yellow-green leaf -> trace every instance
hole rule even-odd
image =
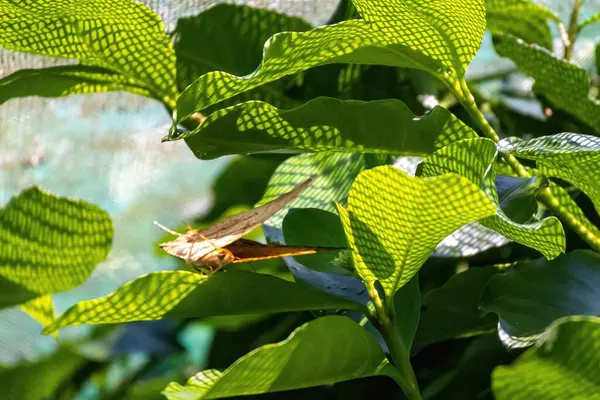
[[[481,224],[488,228],[492,229],[506,237],[517,242],[536,249],[550,259],[554,258],[565,251],[566,241],[562,225],[556,217],[550,217],[527,223],[518,223],[510,219],[502,209],[495,182],[495,169],[497,154],[496,144],[491,139],[479,138],[459,141],[443,148],[424,160],[421,166],[421,173],[425,176],[435,176],[451,172],[460,174],[483,188],[496,209],[495,215],[481,220]]]
[[[49,2],[44,0],[5,0],[0,3],[0,45],[10,50],[79,60],[84,65],[105,68],[121,75],[131,86],[142,87],[148,90],[157,98],[172,104],[177,94],[175,78],[175,54],[159,17],[143,4],[130,0],[92,0],[76,1],[58,0]]]
[[[54,304],[51,295],[47,294],[34,299],[29,301],[25,303],[20,306],[21,310],[28,314],[33,318],[39,322],[44,327],[48,325],[53,321],[55,317],[55,313]]]
[[[291,74],[321,65],[335,63],[375,64],[416,68],[428,71],[452,82],[464,75],[467,66],[481,45],[485,24],[485,8],[482,0],[431,1],[426,3],[416,0],[354,0],[354,4],[363,19],[349,20],[334,25],[321,27],[305,32],[285,32],[274,35],[266,42],[260,67],[250,75],[240,77],[224,72],[211,72],[203,75],[182,92],[177,102],[177,113],[174,123],[179,123],[195,112],[240,93]],[[175,124],[171,134],[176,134]]]
[[[349,193],[347,209],[338,205],[338,209],[353,256],[355,266],[362,279],[368,282],[379,281],[389,297],[399,288],[412,278],[434,250],[438,243],[455,230],[468,223],[494,214],[495,208],[480,188],[464,177],[454,174],[448,174],[433,178],[412,177],[400,170],[391,166],[382,166],[361,173],[353,183]]]
[[[91,273],[96,266],[106,258],[112,243],[113,231],[111,220],[107,213],[98,207],[82,201],[60,198],[44,192],[37,188],[30,188],[11,200],[4,209],[0,210],[0,275],[11,282],[33,293],[45,294],[68,290],[81,284]]]

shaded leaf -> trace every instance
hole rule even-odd
[[[209,159],[236,153],[246,154],[268,152],[325,151],[378,153],[397,155],[426,155],[448,143],[461,139],[477,137],[475,133],[443,107],[436,107],[422,117],[416,117],[404,103],[395,99],[390,99],[367,102],[320,97],[310,101],[297,108],[283,111],[263,102],[246,102],[214,112],[195,130],[184,136],[186,143],[199,159]]]
[[[501,152],[513,154],[518,157],[536,161],[537,167],[541,173],[551,177],[556,177],[567,181],[580,188],[592,201],[597,211],[600,212],[600,138],[593,136],[571,133],[559,133],[559,134],[526,140],[514,137],[503,140],[497,145]]]
[[[415,341],[415,347],[419,349],[436,342],[452,339],[477,335],[487,332],[493,331],[497,324],[497,319],[490,315],[484,316],[479,309],[479,303],[485,287],[488,282],[498,270],[490,267],[485,268],[471,268],[452,277],[441,287],[430,291],[425,295],[423,302],[423,309]]]
[[[549,51],[534,44],[529,44],[509,35],[497,35],[494,39],[494,45],[496,50],[501,56],[510,58],[515,62],[521,71],[535,79],[534,91],[544,95],[552,105],[571,114],[590,126],[597,132],[600,132],[600,101],[590,97],[590,86],[587,72],[573,64],[558,58]]]
[[[222,373],[216,370],[206,370],[191,378],[185,386],[175,383],[169,384],[163,392],[169,400],[186,399],[210,399],[273,392],[324,385],[363,377],[381,375],[396,376],[397,372],[387,361],[383,352],[374,337],[353,321],[345,317],[337,316],[330,316],[317,319],[301,326],[285,341],[261,347],[243,357]]]
[[[2,398],[8,400],[36,400],[50,398],[59,386],[70,379],[83,364],[86,359],[68,349],[62,348],[50,356],[38,362],[24,363],[15,367],[0,370],[0,386],[2,389]]]
[[[491,139],[479,138],[460,141],[443,148],[425,159],[420,167],[422,176],[435,176],[450,172],[460,174],[476,184],[482,186],[488,197],[493,203],[496,210],[495,215],[484,219],[480,221],[482,225],[495,231],[512,240],[538,250],[551,260],[565,250],[566,242],[562,225],[556,217],[549,217],[542,220],[524,224],[513,221],[505,213],[501,205],[496,188],[495,170],[497,154],[496,144]],[[536,184],[532,188],[537,189]]]
[[[168,104],[173,104],[177,93],[175,85],[175,55],[169,40],[165,34],[163,24],[159,17],[142,4],[129,0],[93,0],[75,3],[67,2],[48,2],[41,0],[33,0],[24,5],[18,0],[6,0],[0,6],[0,12],[2,16],[0,45],[10,50],[64,58],[76,59],[86,66],[102,67],[120,75],[120,79],[127,82],[128,86],[144,88],[156,97]],[[47,73],[46,69],[40,73]],[[105,89],[104,85],[99,87]]]
[[[414,276],[441,240],[463,225],[493,214],[495,209],[482,190],[465,178],[454,174],[447,174],[440,177],[423,179],[409,176],[404,172],[391,166],[382,166],[361,173],[353,183],[349,195],[347,209],[339,205],[338,209],[353,256],[354,263],[358,273],[367,282],[379,281],[388,296],[391,296]]]
[[[485,311],[498,313],[503,328],[508,334],[516,336],[526,336],[540,333],[555,320],[561,317],[573,315],[600,315],[600,255],[589,250],[578,250],[559,257],[552,261],[542,259],[518,262],[506,272],[493,277],[486,288],[481,301],[481,306]]]
[[[410,354],[418,327],[421,314],[421,294],[419,284],[418,275],[415,275],[412,279],[396,292],[394,299],[394,306],[396,317],[396,322],[402,341],[406,347],[408,355]]]
[[[548,25],[548,21],[552,21],[556,23],[561,23],[557,14],[546,8],[529,0],[485,0],[486,7],[487,27],[493,34],[502,33],[509,34],[522,39],[528,43],[534,43],[552,51],[552,34]]]
[[[183,271],[166,271],[148,274],[124,285],[106,297],[80,302],[71,307],[43,331],[49,334],[63,327],[86,324],[117,323],[144,320],[155,320],[171,318],[180,319],[228,315],[254,314],[326,309],[352,309],[363,310],[363,305],[313,290],[272,276],[241,271],[229,271],[209,276]]]
[[[543,337],[535,348],[522,355],[517,361],[510,366],[502,366],[495,369],[493,375],[493,387],[494,397],[499,400],[538,400],[557,400],[568,399],[579,400],[598,399],[600,391],[600,377],[597,372],[600,367],[600,352],[596,351],[600,335],[600,319],[587,317],[573,317],[559,320],[547,329]]]
[[[42,294],[52,293],[66,290],[76,287],[86,280],[96,266],[106,258],[112,243],[113,229],[110,218],[107,213],[98,207],[82,201],[60,198],[44,192],[37,188],[31,188],[12,199],[0,213],[0,275],[11,281],[13,285],[19,285],[27,291]],[[23,299],[21,290],[15,300],[17,305]]]
[[[260,67],[250,75],[239,77],[223,72],[211,72],[203,75],[182,92],[177,102],[177,115],[174,122],[179,123],[195,112],[240,93],[288,75],[324,64],[339,63],[376,64],[424,69],[452,81],[463,76],[467,66],[479,48],[485,27],[485,10],[483,4],[476,0],[462,0],[445,3],[424,4],[416,0],[355,0],[354,5],[364,19],[349,20],[333,25],[320,27],[306,32],[283,32],[272,37],[266,42]]]
[[[509,219],[518,223],[526,223],[534,219],[538,211],[538,207],[536,199],[536,194],[542,189],[548,187],[549,183],[548,179],[544,176],[534,176],[530,178],[522,178],[509,176],[497,175],[495,180],[499,203],[500,207]]]
[[[128,91],[152,98],[152,94],[146,87],[138,86],[135,82],[120,74],[104,68],[75,65],[73,66],[62,66],[38,69],[23,69],[0,79],[0,104],[14,98],[33,96],[50,97],[60,97],[75,94],[114,91]]]

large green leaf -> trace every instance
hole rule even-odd
[[[495,169],[497,154],[496,144],[491,139],[479,138],[465,140],[454,143],[441,149],[424,160],[421,166],[421,175],[426,176],[436,176],[451,172],[460,174],[476,184],[482,186],[488,196],[495,206],[495,215],[482,220],[481,224],[497,232],[510,239],[533,248],[539,251],[551,260],[565,250],[566,242],[562,225],[556,217],[549,217],[539,221],[533,221],[529,223],[517,223],[509,218],[501,206],[501,200],[498,196],[495,179]]]
[[[155,320],[171,318],[183,319],[225,315],[240,315],[326,309],[350,309],[363,310],[363,305],[313,290],[272,276],[241,271],[228,271],[210,276],[184,271],[165,271],[148,274],[128,283],[106,297],[77,303],[69,309],[44,330],[48,334],[64,327],[85,324],[116,323],[143,320]]]
[[[204,371],[191,378],[185,386],[172,382],[163,392],[169,400],[179,400],[210,399],[273,392],[331,384],[342,381],[377,375],[397,376],[398,372],[390,365],[375,338],[363,328],[348,318],[339,316],[329,316],[316,319],[298,328],[289,338],[282,342],[261,347],[241,358],[225,371],[209,370]]]
[[[600,138],[593,136],[570,133],[562,133],[554,135],[535,138],[527,141],[516,137],[506,139],[500,142],[498,147],[501,152],[513,154],[518,157],[535,160],[539,171],[548,176],[560,178],[569,182],[580,188],[593,202],[596,210],[600,212]]]
[[[311,185],[285,207],[267,221],[266,225],[280,228],[284,217],[290,208],[317,208],[327,211],[335,211],[334,201],[345,204],[351,183],[361,171],[378,165],[391,163],[391,158],[384,155],[321,152],[312,154],[303,154],[289,158],[278,167],[270,180],[263,198],[258,204],[263,204],[276,198],[283,194],[288,192],[311,176],[315,177]]]
[[[411,349],[414,343],[421,315],[421,294],[419,284],[418,275],[415,275],[412,279],[396,292],[394,299],[394,306],[396,318],[396,323],[402,342],[406,346],[407,356],[410,356]]]
[[[361,173],[353,183],[349,193],[347,209],[338,204],[338,209],[353,256],[354,264],[360,276],[367,282],[379,281],[389,298],[414,276],[441,240],[465,224],[494,214],[494,207],[480,188],[465,178],[454,174],[448,174],[433,178],[425,178],[411,177],[403,171],[391,166],[382,166]]]
[[[468,337],[491,331],[496,327],[497,321],[492,315],[483,316],[479,309],[479,303],[485,287],[497,270],[488,266],[487,268],[471,268],[450,278],[442,287],[432,290],[425,295],[423,302],[423,309],[414,345],[418,349],[437,342],[462,337]]]
[[[502,33],[509,34],[522,39],[528,43],[534,43],[552,51],[552,34],[549,28],[548,21],[560,23],[558,15],[552,11],[530,0],[485,0],[487,21],[487,27],[493,34]]]
[[[534,44],[528,44],[510,35],[496,35],[494,43],[496,50],[501,56],[510,58],[515,62],[521,71],[535,79],[534,90],[545,96],[552,105],[573,115],[593,128],[596,132],[600,132],[600,102],[590,96],[590,86],[587,72],[573,64],[558,58],[549,51]]]
[[[5,369],[0,371],[0,388],[2,388],[2,398],[6,400],[36,400],[54,398],[53,395],[60,386],[71,379],[71,378],[84,363],[85,359],[81,356],[66,348],[62,348],[50,356],[38,362],[30,362],[24,363],[15,367]]]
[[[495,369],[493,375],[493,386],[494,398],[501,400],[595,400],[600,399],[600,376],[597,372],[600,368],[600,354],[597,350],[600,339],[600,319],[592,317],[573,317],[561,319],[548,328],[536,347],[523,354],[512,366],[502,366]]]
[[[398,155],[427,155],[445,144],[461,139],[476,137],[476,133],[442,107],[436,107],[423,116],[417,118],[401,100],[391,99],[367,102],[320,97],[297,108],[283,111],[263,102],[247,102],[214,112],[195,130],[184,136],[186,143],[199,159],[215,158],[224,155],[240,153],[317,151],[362,152]]]
[[[177,92],[175,81],[175,54],[159,17],[142,4],[129,0],[87,0],[79,2],[32,0],[24,4],[19,0],[5,0],[0,5],[0,45],[10,50],[79,60],[85,66],[101,67],[121,76],[110,78],[124,83],[118,89],[136,88],[134,92],[139,93],[139,87],[168,104],[173,105]],[[107,89],[107,83],[90,85],[88,80],[98,75],[84,73],[80,78],[87,91],[97,88],[103,91]],[[50,85],[64,85],[67,78],[75,79],[76,75],[71,74],[67,77],[63,74],[52,78]],[[41,83],[38,75],[52,76],[47,69],[27,76],[33,84]],[[38,91],[48,93],[48,89],[41,87]],[[19,73],[22,80],[25,73]]]
[[[485,24],[485,9],[482,0],[435,1],[426,4],[417,0],[355,0],[354,5],[364,19],[345,21],[334,25],[321,27],[305,32],[283,32],[272,37],[266,42],[260,67],[250,75],[239,77],[223,72],[210,72],[200,77],[181,94],[177,102],[177,114],[174,122],[179,123],[195,112],[235,95],[288,75],[324,64],[337,63],[375,64],[416,68],[429,71],[451,82],[463,76],[467,66],[481,45]]]
[[[76,65],[74,66],[63,66],[38,69],[24,69],[0,79],[0,104],[14,98],[31,96],[52,97],[60,97],[75,94],[114,91],[128,91],[152,98],[152,93],[143,86],[138,86],[128,78],[120,74],[104,68]]]
[[[222,70],[237,75],[243,75],[251,73],[260,63],[264,44],[268,38],[277,33],[284,31],[306,31],[312,28],[310,24],[299,18],[277,13],[276,11],[240,5],[223,3],[215,5],[196,16],[178,19],[175,31],[175,39],[174,48],[177,58],[177,73],[178,87],[182,90],[203,74],[213,71]],[[271,87],[266,91],[275,89]]]
[[[106,212],[95,206],[84,202],[62,198],[46,193],[37,188],[30,188],[11,200],[4,209],[0,210],[0,274],[6,281],[6,285],[2,285],[9,293],[3,291],[1,306],[5,307],[23,302],[39,295],[68,290],[81,284],[90,274],[98,263],[106,258],[112,243],[113,229],[110,218]],[[30,296],[23,295],[30,292]]]
[[[516,336],[526,336],[540,333],[555,320],[561,317],[573,315],[600,315],[600,255],[588,250],[570,252],[551,261],[543,259],[518,262],[505,273],[496,275],[491,279],[482,296],[481,305],[482,309],[498,314],[503,328],[508,334]]]

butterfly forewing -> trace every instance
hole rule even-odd
[[[328,251],[342,250],[341,248],[293,246],[281,245],[269,245],[245,239],[239,239],[224,248],[230,251],[234,257],[233,263],[237,263],[292,256],[315,254],[319,252]]]

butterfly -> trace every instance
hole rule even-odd
[[[292,256],[313,254],[324,251],[344,250],[340,248],[307,246],[269,245],[241,238],[266,221],[299,195],[304,190],[308,187],[314,178],[310,178],[292,190],[265,204],[248,211],[234,215],[202,231],[188,227],[185,233],[178,233],[166,227],[155,221],[156,226],[178,237],[174,240],[158,245],[169,254],[182,259],[200,271],[203,267],[209,269],[213,274],[228,264]]]

